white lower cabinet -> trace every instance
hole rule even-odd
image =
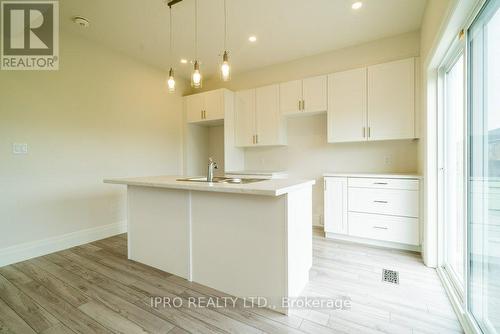
[[[384,246],[401,248],[416,249],[420,246],[419,219],[419,178],[400,177],[394,176],[390,178],[343,176],[325,176],[324,189],[324,224],[327,237],[362,242],[374,243]]]
[[[419,245],[419,234],[418,219],[405,217],[383,215],[362,213],[352,212],[348,212],[349,226],[349,235],[359,237],[386,241],[414,245]]]
[[[349,187],[348,196],[353,199],[349,203],[348,210],[352,212],[358,212],[409,217],[418,217],[418,191],[410,190],[388,189],[364,188],[359,188]]]
[[[333,233],[348,234],[347,215],[347,207],[348,203],[347,198],[348,195],[347,190],[347,178],[343,177],[329,177],[325,178],[324,187],[325,191],[324,200],[325,204],[324,221],[324,227],[326,232]]]

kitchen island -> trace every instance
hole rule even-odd
[[[175,175],[118,179],[104,179],[105,183],[127,185],[128,217],[128,258],[241,298],[264,297],[260,302],[282,313],[287,313],[287,309],[282,307],[282,298],[299,296],[309,278],[309,270],[312,264],[312,200],[311,189],[315,181],[308,180],[275,179],[246,184],[213,183],[181,181]]]

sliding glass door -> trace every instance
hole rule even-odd
[[[461,297],[464,295],[465,266],[465,229],[466,225],[465,212],[465,149],[466,141],[465,130],[466,126],[465,89],[465,69],[463,48],[458,44],[450,53],[442,68],[443,98],[444,106],[441,121],[441,143],[440,147],[441,173],[441,189],[443,233],[444,248],[443,253],[443,266],[450,280]]]
[[[468,291],[467,308],[477,322],[484,333],[500,333],[500,9],[500,0],[490,0],[473,23],[468,34],[469,103],[468,122],[468,231],[468,278],[467,287]]]

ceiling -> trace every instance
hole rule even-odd
[[[363,7],[356,11],[351,8],[353,0],[226,0],[228,16],[228,45],[233,73],[249,70],[296,59],[419,29],[427,0],[363,0]],[[114,49],[134,57],[152,65],[166,70],[170,67],[169,56],[169,11],[163,0],[65,0],[60,2],[62,29],[109,46]],[[201,62],[202,72],[207,78],[216,73],[220,59],[219,55],[223,52],[224,21],[223,0],[198,0],[198,57]],[[172,7],[174,30],[173,66],[177,74],[188,78],[192,65],[179,63],[181,58],[194,59],[194,0],[184,0]],[[85,29],[72,23],[72,16],[84,16],[91,22],[90,27]],[[247,41],[250,35],[256,35],[258,39],[254,44]]]

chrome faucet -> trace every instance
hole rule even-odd
[[[213,182],[213,175],[214,169],[218,169],[218,166],[216,162],[214,162],[212,157],[210,157],[209,160],[207,174],[207,182]]]

